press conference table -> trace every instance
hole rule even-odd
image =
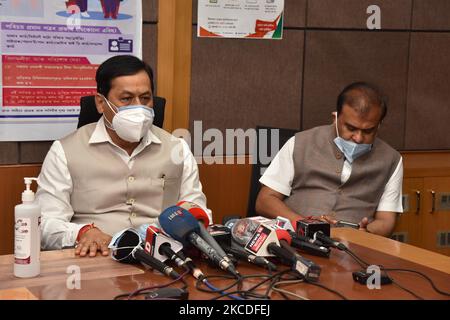
[[[34,299],[51,300],[56,299],[79,300],[109,300],[120,294],[131,292],[139,288],[163,284],[172,281],[169,278],[139,265],[124,264],[114,261],[109,257],[98,256],[93,258],[75,256],[73,249],[41,252],[41,275],[35,278],[25,279],[15,278],[13,274],[13,255],[0,256],[0,299]],[[450,292],[450,257],[445,256],[385,238],[348,228],[333,228],[332,236],[346,244],[361,258],[369,263],[392,268],[412,269],[424,273],[431,278],[439,289]],[[302,254],[322,267],[319,283],[337,291],[349,299],[377,300],[382,299],[417,299],[411,294],[392,284],[371,290],[366,287],[353,281],[352,272],[362,269],[348,254],[333,249],[329,259]],[[450,297],[436,293],[425,279],[417,275],[404,272],[393,271],[388,274],[402,285],[425,299],[450,299]],[[281,287],[309,299],[318,300],[341,299],[340,297],[317,286],[305,283],[299,283]],[[186,278],[190,300],[209,300],[217,295],[199,291],[195,287],[195,279],[189,274]],[[237,267],[241,274],[265,274],[266,270],[240,261]],[[81,289],[69,289],[67,283],[72,271],[80,267]],[[206,275],[221,275],[225,273],[208,265],[205,261],[195,261]],[[216,287],[224,287],[231,282],[225,279],[215,280],[210,280]],[[247,289],[261,281],[261,279],[249,279],[244,282],[243,289]],[[271,299],[284,299],[278,292],[272,292]],[[259,292],[264,292],[267,288],[264,284]],[[171,286],[181,287],[181,282]],[[280,265],[281,270],[286,268]]]

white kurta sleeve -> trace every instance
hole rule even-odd
[[[295,142],[295,135],[288,140],[276,155],[269,166],[265,171],[263,175],[259,181],[263,184],[272,189],[286,196],[290,196],[291,192],[291,188],[294,176],[294,170],[293,153]]]
[[[41,246],[44,250],[61,249],[61,248],[74,246],[79,231],[83,226],[83,224],[76,224],[70,222],[74,213],[70,203],[70,195],[72,191],[72,180],[67,166],[67,162],[64,151],[60,142],[56,140],[52,145],[43,163],[41,172],[38,178],[38,189],[36,194],[36,198],[41,206],[42,214],[41,228],[42,228]]]

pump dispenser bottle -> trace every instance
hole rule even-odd
[[[41,209],[39,205],[35,200],[35,194],[30,188],[32,181],[36,181],[36,178],[24,178],[26,189],[22,194],[22,204],[16,205],[15,208],[15,226],[14,261],[14,274],[16,277],[25,278],[38,276],[40,273],[40,242],[41,232],[40,228],[41,216]]]

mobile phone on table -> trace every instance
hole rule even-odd
[[[337,221],[336,226],[339,227],[349,227],[353,228],[358,229],[360,228],[359,224],[346,221],[342,220],[338,220],[340,221]]]

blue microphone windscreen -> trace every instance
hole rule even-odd
[[[171,206],[163,211],[160,215],[158,219],[160,224],[162,228],[168,235],[184,244],[187,244],[187,238],[190,233],[194,232],[199,233],[199,225],[196,219],[186,210],[178,206]]]

